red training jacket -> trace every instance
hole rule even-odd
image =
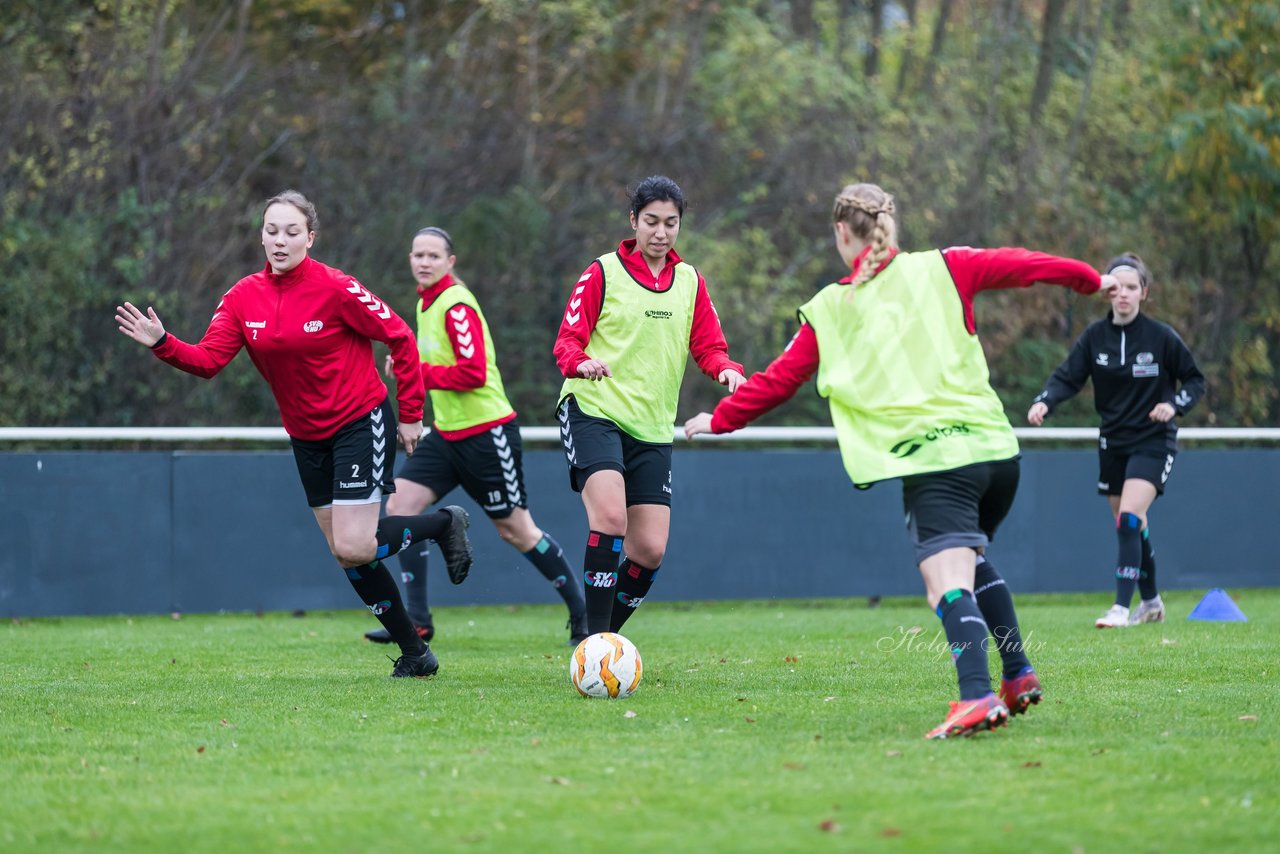
[[[600,314],[604,291],[604,278],[600,264],[594,261],[580,277],[574,288],[563,316],[553,351],[560,371],[566,378],[578,378],[577,366],[590,357],[584,352]],[[730,359],[726,340],[703,277],[699,271],[689,346],[690,352],[701,371],[716,381],[724,369],[744,370],[742,365]],[[640,285],[660,293],[672,287],[675,266],[683,260],[673,249],[668,251],[666,266],[655,280],[642,253],[637,250],[635,238],[620,242],[617,252],[624,267]]]
[[[372,339],[389,345],[394,360],[400,420],[409,423],[422,420],[424,394],[414,334],[398,315],[351,276],[307,257],[298,266],[282,275],[274,275],[269,268],[241,279],[223,296],[201,341],[193,345],[168,334],[152,352],[164,362],[206,379],[216,375],[244,347],[276,398],[285,431],[292,437],[312,441],[330,438],[343,426],[372,410],[386,398],[387,390],[377,372],[372,353]]]
[[[976,333],[972,300],[979,291],[1029,286],[1039,281],[1064,286],[1083,294],[1092,294],[1100,288],[1100,275],[1091,266],[1079,261],[1016,248],[984,249],[956,247],[943,250],[944,258],[963,304],[963,320],[969,333]],[[792,340],[764,372],[754,374],[730,396],[720,402],[713,413],[711,428],[714,433],[726,433],[739,429],[792,397],[798,388],[814,376],[819,366],[819,350],[816,335],[811,326],[802,323]],[[850,282],[870,248],[855,258],[852,273],[841,282]],[[877,271],[883,269],[896,253],[896,249]]]

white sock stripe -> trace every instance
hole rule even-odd
[[[974,593],[975,597],[979,594],[995,586],[1004,585],[1006,581],[1002,578],[1000,578],[975,589]]]

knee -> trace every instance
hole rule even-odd
[[[390,495],[385,505],[385,515],[415,515],[421,510],[411,505],[413,504],[407,496],[398,492]]]
[[[624,549],[628,557],[632,562],[649,569],[656,569],[661,565],[665,555],[665,543],[643,542],[632,542],[626,539]]]
[[[522,526],[513,523],[509,520],[495,520],[495,527],[500,537],[504,542],[522,552],[529,551],[537,542],[537,537],[533,536],[533,532],[527,530]]]
[[[615,536],[624,535],[627,529],[627,515],[625,507],[619,508],[602,508],[592,515],[592,526],[595,530]]]
[[[343,567],[357,566],[369,563],[373,560],[376,554],[376,540],[371,539],[363,540],[354,538],[334,536],[333,555]]]

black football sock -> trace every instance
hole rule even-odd
[[[1011,679],[1019,675],[1030,663],[1026,655],[1012,596],[1004,579],[984,556],[978,555],[975,573],[975,599],[993,637],[1002,660],[1003,678]]]
[[[584,583],[588,625],[588,633],[593,634],[609,630],[618,575],[618,564],[622,548],[623,537],[594,531],[589,532],[584,559]]]
[[[443,510],[437,510],[414,516],[387,516],[380,519],[376,534],[378,545],[375,558],[380,559],[394,555],[414,543],[429,539],[437,539],[444,534],[452,523],[452,515]]]
[[[1154,558],[1154,549],[1150,541],[1148,528],[1143,528],[1141,545],[1142,549],[1141,569],[1138,581],[1138,586],[1141,598],[1145,601],[1152,601],[1159,595],[1156,580],[1156,564]]]
[[[611,620],[610,632],[619,632],[628,619],[642,603],[658,573],[658,568],[649,569],[635,563],[629,558],[624,558],[619,568],[617,593]]]
[[[971,591],[955,589],[943,594],[935,611],[942,622],[957,672],[961,700],[978,699],[992,693],[987,656],[988,628]]]
[[[522,554],[548,580],[561,596],[572,616],[580,616],[586,612],[586,603],[584,593],[565,557],[563,550],[556,540],[544,531],[542,537],[532,549]]]
[[[417,633],[403,604],[398,587],[390,573],[378,560],[371,563],[344,569],[353,587],[363,602],[382,624],[405,655],[421,655],[427,647]]]
[[[1140,518],[1130,513],[1120,513],[1117,520],[1118,553],[1116,573],[1116,595],[1115,604],[1126,608],[1130,606],[1133,593],[1141,571],[1142,555]]]
[[[404,588],[406,610],[416,626],[432,626],[432,617],[428,603],[427,586],[428,544],[424,542],[399,552],[398,557],[402,583]]]

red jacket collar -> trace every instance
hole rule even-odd
[[[454,280],[451,273],[446,273],[436,284],[426,287],[419,285],[416,290],[422,299],[422,309],[426,310],[443,291],[454,284]]]
[[[643,275],[646,279],[653,276],[645,257],[636,247],[637,239],[631,238],[621,241],[617,251],[624,264],[628,269]],[[659,278],[671,268],[683,261],[673,248],[667,251],[666,263]]]
[[[852,269],[849,275],[838,281],[843,284],[849,284],[858,273],[864,260],[871,250],[869,245],[853,260]],[[883,271],[884,269],[900,251],[898,248],[891,248],[887,257],[879,266],[875,272],[877,274]]]
[[[275,274],[272,270],[270,263],[266,263],[263,271],[269,283],[282,287],[288,287],[298,283],[305,279],[312,268],[316,263],[308,254],[298,265],[282,274]]]

